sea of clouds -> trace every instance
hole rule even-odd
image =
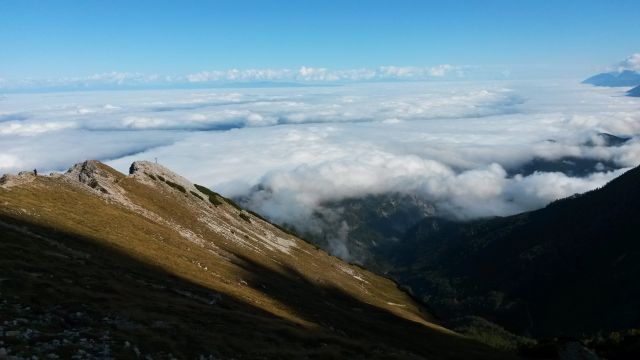
[[[62,92],[0,95],[0,173],[24,170],[61,171],[85,159],[101,159],[125,173],[133,160],[155,160],[200,184],[206,185],[225,195],[244,198],[247,205],[275,221],[302,225],[317,207],[326,202],[346,198],[389,193],[417,194],[432,204],[444,215],[461,218],[511,214],[538,208],[556,199],[600,187],[630,167],[640,165],[640,99],[623,96],[625,89],[597,88],[566,81],[532,81],[371,82],[326,86],[214,89]],[[621,169],[603,173],[597,165],[589,176],[571,177],[561,173],[537,172],[524,177],[509,171],[538,158],[553,160],[569,156],[614,163]],[[598,136],[599,132],[631,137],[623,146],[606,146]]]

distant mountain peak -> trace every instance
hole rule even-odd
[[[612,87],[628,87],[640,85],[640,73],[636,71],[630,70],[625,70],[618,72],[613,72],[601,73],[590,77],[581,82],[585,84],[590,84],[595,86]]]

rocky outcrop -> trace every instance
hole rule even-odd
[[[184,193],[194,193],[201,194],[201,196],[206,197],[206,194],[203,193],[198,189],[190,181],[159,164],[148,161],[134,161],[129,168],[129,175],[134,177],[146,183],[154,183],[152,184],[164,183]]]
[[[116,174],[104,168],[104,167],[100,162],[93,160],[88,160],[84,162],[76,164],[67,171],[65,175],[68,179],[76,181],[86,185],[95,190],[105,194],[110,194],[109,190],[117,180]]]
[[[0,177],[0,187],[7,188],[11,188],[11,187],[34,181],[36,178],[35,172],[28,172],[24,171],[19,173],[18,175],[10,174],[5,174]]]

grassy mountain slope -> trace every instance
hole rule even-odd
[[[128,177],[96,161],[75,165],[66,175],[36,176],[29,174],[3,177],[0,181],[0,309],[4,346],[10,355],[43,355],[131,358],[148,355],[158,358],[193,358],[201,355],[213,358],[314,358],[483,359],[508,357],[437,325],[434,319],[391,281],[344,262],[242,210],[224,198],[197,187],[163,167],[146,162],[135,162]]]
[[[537,336],[580,335],[599,331],[616,330],[640,327],[640,287],[636,286],[640,273],[640,238],[638,234],[638,220],[640,216],[640,168],[634,168],[600,189],[555,202],[540,210],[513,216],[461,223],[428,217],[412,230],[402,242],[385,250],[395,265],[393,276],[402,283],[410,285],[414,292],[424,298],[437,313],[449,318],[471,314],[479,315],[503,325],[517,333]]]

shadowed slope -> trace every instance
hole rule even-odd
[[[431,358],[435,359],[504,358],[500,354],[436,325],[428,314],[390,281],[345,263],[235,207],[223,199],[217,206],[194,186],[166,169],[149,163],[140,163],[128,177],[95,161],[75,166],[66,176],[38,177],[27,175],[4,178],[0,191],[0,208],[2,292],[2,314],[12,319],[22,319],[4,330],[17,331],[7,344],[13,353],[31,354],[59,352],[62,356],[82,350],[98,356],[107,352],[118,357],[136,357],[136,352],[162,357],[192,358],[202,354],[248,358]],[[47,346],[64,339],[70,342],[50,350]]]
[[[508,217],[460,223],[434,218],[426,219],[412,230],[400,245],[385,250],[394,255],[394,275],[400,282],[408,284],[420,295],[425,297],[437,312],[449,318],[464,315],[481,315],[519,333],[537,336],[579,335],[591,333],[640,327],[640,288],[636,285],[640,273],[640,243],[638,233],[638,220],[640,216],[640,168],[634,168],[600,189],[554,202],[543,209]]]

